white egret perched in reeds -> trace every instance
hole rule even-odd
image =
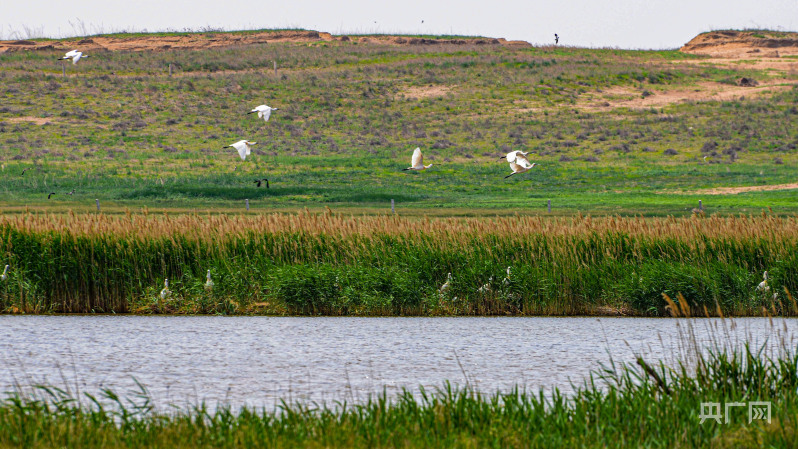
[[[513,171],[510,175],[506,176],[505,175],[505,179],[513,175],[526,172],[538,164],[534,163],[530,163],[526,157],[527,153],[519,151],[514,151],[501,158],[506,158],[510,165],[510,167]]]
[[[278,110],[278,108],[273,108],[266,105],[259,105],[247,113],[250,114],[257,113],[259,118],[263,118],[264,121],[268,122],[270,115],[272,111]]]
[[[504,286],[508,286],[510,284],[511,280],[510,281],[511,266],[508,266],[506,270],[506,276],[503,280],[503,284]]]
[[[4,281],[8,279],[8,273],[9,266],[10,265],[6,264],[3,272],[1,276],[0,274],[0,280]]]
[[[246,140],[241,140],[235,143],[225,146],[224,148],[232,147],[236,149],[242,161],[246,159],[246,158],[251,152],[251,147],[258,143]]]
[[[417,170],[421,171],[432,167],[432,163],[426,166],[423,163],[423,156],[421,150],[417,147],[414,151],[411,160],[411,166],[407,168],[403,169],[403,171],[410,170]]]
[[[756,288],[756,292],[766,293],[770,291],[770,287],[768,284],[768,273],[766,270],[763,275],[763,280]]]
[[[440,287],[439,291],[440,293],[444,293],[449,290],[451,286],[452,276],[451,272],[450,271],[447,275],[447,281]]]
[[[211,278],[211,269],[207,270],[206,278],[206,282],[204,286],[205,290],[209,291],[213,289],[214,285],[214,284]]]
[[[492,277],[491,275],[488,282],[478,289],[477,288],[477,293],[484,294],[486,294],[492,292],[492,286],[494,279],[493,275]]]
[[[168,279],[167,277],[164,281],[164,287],[161,291],[160,293],[160,297],[163,301],[164,300],[171,296],[172,293],[170,289],[169,291],[168,284]]]
[[[71,59],[73,64],[75,64],[82,58],[86,58],[90,55],[86,55],[81,52],[77,50],[71,50],[71,51],[64,53],[66,54],[62,57],[58,59],[61,60],[66,60]]]

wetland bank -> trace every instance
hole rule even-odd
[[[555,354],[598,353],[599,332],[590,318],[528,318],[532,315],[622,314],[647,317],[615,323],[605,350],[654,337],[649,328],[669,328],[686,321],[650,319],[674,314],[768,316],[750,319],[763,338],[778,338],[769,318],[797,313],[792,292],[798,291],[798,227],[795,180],[798,176],[798,78],[789,55],[746,53],[745,58],[723,59],[680,52],[531,46],[460,37],[389,39],[365,35],[336,39],[300,32],[302,42],[278,41],[141,51],[109,45],[134,41],[142,36],[105,36],[83,40],[92,58],[64,68],[54,62],[73,42],[49,41],[0,53],[0,263],[10,267],[0,286],[0,321],[15,331],[3,340],[7,365],[40,369],[49,343],[61,344],[45,378],[20,376],[20,381],[47,385],[11,391],[0,403],[0,447],[475,447],[482,446],[575,447],[791,447],[795,442],[797,363],[790,338],[776,354],[743,345],[660,364],[662,352],[617,366],[567,364]],[[210,357],[208,398],[225,398],[214,378],[271,388],[269,373],[291,373],[291,353],[314,375],[330,374],[302,394],[351,387],[348,371],[322,364],[344,360],[356,350],[390,365],[403,354],[427,357],[404,365],[405,381],[365,399],[351,397],[330,407],[274,390],[274,411],[245,401],[161,409],[157,394],[115,390],[121,378],[166,356],[151,372],[167,372],[170,364],[195,368],[198,353]],[[485,391],[452,381],[470,370],[452,371],[453,347],[469,362],[475,354],[493,364],[474,375],[522,377],[531,353],[544,359],[535,375],[561,382],[562,371],[599,370],[566,393],[543,391],[512,378]],[[700,423],[701,402],[773,401],[773,422]],[[53,376],[82,350],[97,389],[60,389]],[[536,170],[505,180],[508,165],[495,160],[513,149],[529,152]],[[165,32],[167,42],[245,42],[234,33],[184,36]],[[222,146],[243,138],[261,141],[244,164]],[[401,173],[416,146],[434,166],[423,173]],[[151,315],[264,315],[268,317],[164,316],[9,316],[64,313]],[[246,112],[263,101],[278,109],[267,123],[247,118]],[[193,388],[188,368],[174,372],[183,393]],[[558,337],[581,332],[584,345],[570,348]],[[277,363],[248,372],[253,354]],[[438,377],[419,377],[417,366],[439,368]],[[118,369],[105,359],[90,363],[97,355],[120,356]],[[436,337],[431,353],[420,352],[430,334]],[[251,182],[266,176],[272,187],[257,189]],[[165,383],[150,377],[149,383],[158,395]],[[757,87],[738,86],[740,78],[757,80]],[[234,350],[215,352],[210,346],[223,342]],[[85,344],[71,352],[68,335]],[[172,294],[160,298],[166,278]],[[768,271],[767,290],[757,288]],[[386,214],[394,200],[397,214]]]
[[[798,225],[797,218],[693,215],[685,218],[634,218],[581,216],[556,218],[519,216],[488,218],[405,218],[394,215],[345,217],[330,212],[259,215],[51,214],[28,214],[0,217],[0,249],[10,267],[2,292],[3,311],[21,313],[152,313],[387,316],[391,315],[574,315],[611,313],[668,317],[673,306],[697,315],[790,315],[796,311],[792,293],[798,280]],[[765,270],[769,273],[767,292],[757,288]],[[165,279],[170,279],[171,297],[159,295]],[[208,269],[214,282],[212,290],[205,287]],[[451,272],[450,287],[440,291]]]

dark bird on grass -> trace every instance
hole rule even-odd
[[[24,175],[26,171],[27,171],[32,167],[28,167],[24,169],[23,168],[22,175]]]
[[[268,190],[269,186],[269,182],[267,178],[262,178],[264,179],[257,179],[252,182],[258,186],[256,187],[261,187],[261,185],[265,182],[266,187]]]
[[[50,192],[48,195],[48,200],[52,197],[50,196],[57,194],[54,192]]]
[[[72,191],[71,191],[65,194],[68,195],[73,195],[75,193],[75,189],[73,187]]]

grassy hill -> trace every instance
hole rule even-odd
[[[354,36],[345,41],[274,42],[203,49],[150,51],[86,51],[92,56],[62,70],[58,41],[45,50],[0,53],[0,207],[7,212],[30,208],[50,211],[89,210],[99,198],[105,210],[146,207],[152,210],[241,210],[246,198],[254,211],[330,207],[337,210],[368,212],[387,209],[393,197],[399,212],[449,215],[523,213],[544,213],[550,198],[555,213],[686,215],[701,201],[710,213],[758,213],[769,206],[776,213],[795,213],[798,167],[798,74],[783,60],[713,60],[680,52],[509,46],[469,40],[405,45]],[[498,156],[512,150],[530,151],[529,159],[540,164],[530,172],[504,180],[510,169]],[[224,146],[243,138],[260,142],[246,163]],[[433,168],[422,173],[402,172],[417,145]],[[262,103],[279,108],[266,123],[245,112]],[[713,188],[775,186],[774,190],[723,191]],[[760,85],[748,88],[735,84],[740,77],[754,78]],[[255,188],[252,179],[268,176],[272,188]]]

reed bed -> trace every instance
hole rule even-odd
[[[364,403],[311,404],[285,403],[273,410],[210,408],[202,404],[190,409],[156,410],[143,387],[141,394],[125,398],[107,389],[99,396],[77,396],[56,388],[42,386],[32,391],[11,393],[0,404],[0,447],[168,447],[172,448],[237,447],[426,447],[559,447],[614,448],[641,447],[794,448],[798,413],[798,359],[791,350],[771,358],[747,347],[713,352],[699,358],[695,368],[652,365],[639,358],[637,365],[608,368],[598,371],[573,395],[518,390],[490,395],[446,385],[434,391],[406,392],[390,399],[385,393]],[[734,408],[727,422],[701,418],[703,402],[726,404],[767,400],[771,405],[770,419],[748,420],[744,409]]]
[[[0,253],[10,266],[8,279],[0,285],[0,305],[5,312],[81,312],[325,314],[332,315],[555,314],[622,313],[644,315],[669,315],[667,295],[683,309],[730,315],[789,314],[795,311],[790,294],[798,285],[798,218],[769,216],[701,216],[662,219],[578,216],[565,218],[529,216],[487,218],[407,218],[386,215],[365,217],[343,216],[329,212],[258,215],[165,215],[129,212],[123,215],[84,214],[26,214],[0,217]],[[173,295],[162,301],[158,293],[168,277]],[[756,291],[766,269],[770,275],[768,293]],[[215,282],[212,291],[203,288],[208,268]],[[454,277],[447,292],[438,291],[450,271]]]

